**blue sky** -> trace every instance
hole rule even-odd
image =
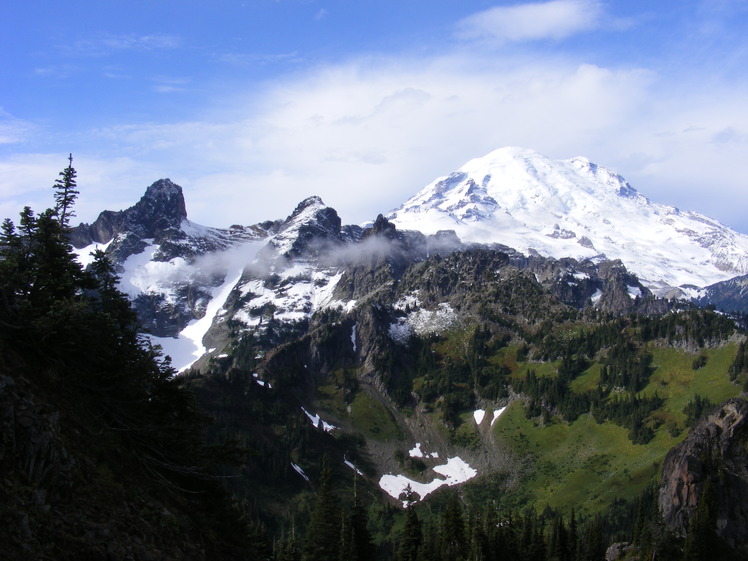
[[[635,188],[655,201],[699,211],[748,234],[748,0],[675,1],[555,0],[544,2],[493,2],[481,0],[212,0],[5,1],[0,29],[0,217],[14,217],[26,203],[39,210],[51,205],[51,186],[72,151],[80,190],[77,219],[92,222],[100,210],[131,207],[151,182],[166,176],[184,187],[190,219],[208,225],[248,224],[287,216],[302,198],[316,193],[337,210],[346,224],[366,221],[399,205],[430,181],[491,150],[507,145],[526,146],[558,160],[582,155],[623,175]]]

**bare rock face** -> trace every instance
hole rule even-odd
[[[123,211],[103,211],[93,225],[82,224],[71,231],[71,243],[76,247],[81,248],[93,243],[105,243],[121,233],[135,233],[141,238],[157,238],[166,230],[178,228],[187,215],[182,188],[168,179],[162,179],[149,186],[141,200],[133,206]]]
[[[663,466],[659,504],[665,521],[674,532],[684,534],[695,511],[707,480],[711,480],[716,495],[717,513],[717,534],[729,545],[741,553],[748,553],[748,400],[733,398],[700,420],[691,430],[686,440],[671,450],[666,457]]]

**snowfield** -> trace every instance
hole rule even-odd
[[[432,471],[444,476],[444,479],[434,478],[430,483],[421,483],[408,478],[403,475],[384,474],[379,481],[379,486],[393,498],[398,499],[408,488],[419,496],[419,500],[423,500],[428,495],[443,486],[453,486],[465,482],[477,475],[477,471],[459,457],[448,458],[446,464],[435,466]],[[407,507],[407,501],[403,501],[403,506]]]

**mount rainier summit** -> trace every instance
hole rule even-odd
[[[438,179],[386,216],[399,227],[430,233],[453,228],[462,241],[475,243],[498,242],[527,254],[584,259],[619,259],[651,289],[659,295],[675,295],[674,288],[685,290],[710,285],[748,272],[748,238],[703,215],[652,202],[633,188],[619,175],[582,157],[561,161],[554,161],[531,150],[519,148],[502,148],[483,157],[472,160],[450,175]]]

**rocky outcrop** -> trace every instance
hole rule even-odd
[[[178,228],[187,215],[182,188],[167,178],[156,181],[148,187],[143,197],[134,206],[122,211],[103,211],[92,225],[82,223],[71,232],[71,243],[78,249],[94,243],[104,244],[123,233],[134,234],[141,238],[158,238],[162,233],[170,228]]]
[[[717,533],[730,547],[748,555],[748,400],[733,398],[701,419],[691,430],[686,439],[667,454],[663,466],[659,504],[664,520],[673,531],[682,536],[686,531],[702,496],[706,482],[711,481],[715,494]]]
[[[341,221],[337,213],[333,208],[326,206],[319,196],[311,196],[299,203],[290,216],[278,226],[278,231],[269,242],[268,246],[260,252],[266,260],[272,260],[276,255],[289,259],[308,259],[318,257],[322,254],[332,251],[343,243],[343,236],[341,232]]]

